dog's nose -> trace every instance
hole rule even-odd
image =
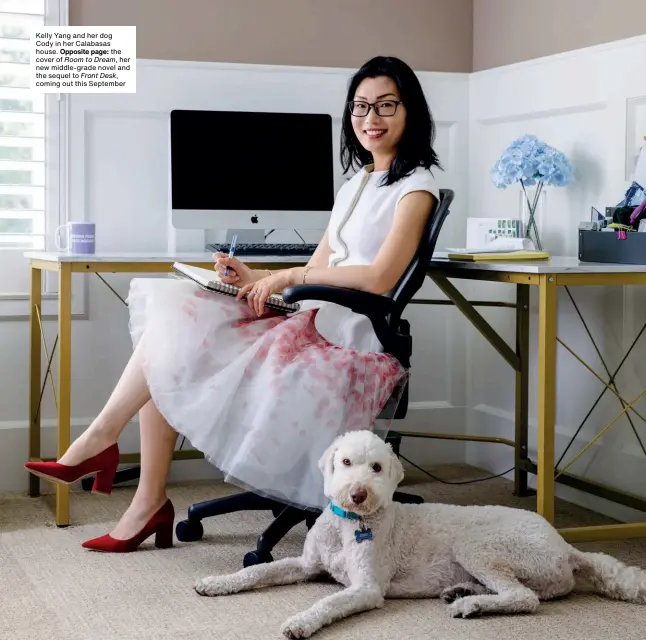
[[[358,505],[364,503],[367,498],[367,490],[364,488],[358,488],[350,492],[350,497],[353,502]]]

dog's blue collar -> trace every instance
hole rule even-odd
[[[359,520],[359,528],[355,532],[355,538],[358,543],[373,539],[373,534],[371,529],[366,527],[362,518],[359,514],[341,509],[338,505],[331,501],[329,506],[331,511],[336,515],[343,518],[351,520]]]
[[[334,501],[331,501],[329,506],[331,511],[336,515],[346,519],[353,520],[357,520],[361,518],[361,516],[353,512],[343,510],[337,505],[336,505]]]

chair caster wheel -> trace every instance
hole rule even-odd
[[[268,552],[261,552],[256,550],[246,553],[243,560],[243,565],[245,568],[251,566],[257,565],[265,563],[269,563],[273,562],[273,556]]]
[[[201,521],[192,520],[185,520],[179,522],[176,526],[176,536],[179,541],[184,542],[194,542],[202,539],[204,531]]]
[[[87,492],[91,491],[95,480],[94,476],[85,478],[81,481],[82,489]]]

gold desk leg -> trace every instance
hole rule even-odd
[[[41,336],[39,322],[42,300],[42,273],[41,269],[32,265],[30,271],[30,356],[29,423],[29,444],[28,459],[33,460],[41,457],[41,425],[39,408],[41,389]],[[36,497],[40,495],[40,479],[33,474],[29,474],[29,496]]]
[[[528,424],[529,402],[529,335],[530,313],[529,309],[530,297],[529,285],[523,284],[517,284],[516,307],[516,352],[519,359],[519,367],[515,375],[515,453],[514,496],[528,496],[534,492],[528,489],[528,473],[523,467],[522,463],[528,459]]]
[[[537,511],[551,523],[554,523],[555,482],[554,477],[555,449],[556,363],[557,292],[555,278],[547,275],[539,275],[538,366],[538,429],[537,482]]]
[[[71,392],[71,263],[61,263],[59,271],[58,316],[58,334],[59,338],[58,365],[58,423],[57,458],[61,457],[66,451],[70,444]],[[56,484],[56,523],[59,527],[69,525],[69,485]]]

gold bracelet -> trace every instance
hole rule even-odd
[[[304,269],[303,273],[302,282],[303,285],[306,284],[306,278],[308,271],[313,267],[309,266],[306,266]]]

